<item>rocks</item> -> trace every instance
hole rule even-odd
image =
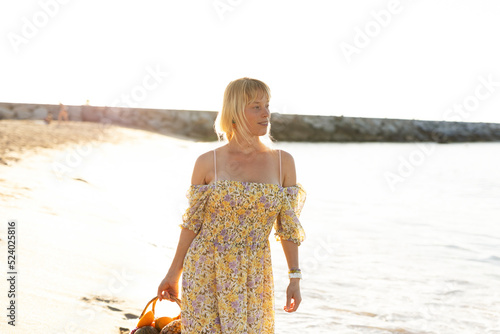
[[[95,122],[100,122],[103,117],[103,107],[95,107],[87,106],[87,105],[82,107],[82,113],[81,115],[82,121]]]
[[[38,107],[33,111],[33,115],[29,118],[39,119],[43,119],[47,116],[48,112],[46,108],[44,107]]]
[[[59,105],[30,104],[2,103],[0,103],[0,119],[37,119],[42,120],[46,117],[49,112],[52,112],[54,119],[57,119],[58,114],[59,110]],[[72,120],[80,120],[78,113],[78,110],[69,110],[69,118]]]
[[[442,143],[453,142],[500,141],[500,124],[488,123],[477,123],[430,121],[394,119],[364,118],[328,116],[306,116],[273,114],[271,132],[273,137],[279,141],[339,142],[416,142],[429,141]]]
[[[30,108],[29,105],[18,105],[14,107],[13,111],[14,111],[16,115],[15,114],[16,119],[31,119],[33,116],[33,109]]]
[[[500,141],[500,124],[432,121],[352,117],[272,114],[271,135],[279,141],[334,142],[414,142],[429,141],[442,143],[455,142]],[[111,107],[85,106],[67,106],[70,120],[81,120],[89,122],[110,123],[144,129],[168,135],[172,135],[204,141],[213,141],[217,140],[213,127],[217,113],[204,111],[159,109],[146,109]],[[59,105],[48,105],[0,103],[0,119],[42,119],[51,111],[56,121],[59,111]]]
[[[1,106],[0,107],[0,119],[13,119],[15,116],[15,112],[8,108]]]

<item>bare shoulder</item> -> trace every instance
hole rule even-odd
[[[289,167],[294,167],[295,165],[294,159],[292,155],[288,152],[283,150],[279,150],[281,151],[282,167],[284,168]]]
[[[295,162],[293,156],[289,153],[285,151],[281,150],[281,156],[283,180],[283,186],[286,187],[292,186],[296,185],[296,173]]]
[[[214,173],[213,169],[214,155],[213,150],[201,154],[197,159],[193,171],[191,183],[194,185],[201,184],[208,184],[211,180]]]

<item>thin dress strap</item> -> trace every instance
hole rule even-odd
[[[280,185],[282,185],[281,172],[281,150],[278,150],[279,156],[279,181]]]
[[[215,149],[213,150],[214,154],[214,182],[218,181],[217,180],[217,176],[216,163],[216,151]]]

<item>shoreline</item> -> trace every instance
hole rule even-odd
[[[135,170],[129,155],[136,156],[139,163],[147,149],[174,153],[177,146],[190,144],[176,139],[140,130],[128,129],[113,125],[102,128],[102,123],[66,122],[58,127],[30,120],[1,120],[0,162],[0,209],[7,219],[15,219],[17,226],[17,264],[16,326],[12,327],[5,321],[0,322],[0,332],[11,333],[27,332],[36,329],[54,329],[64,332],[94,333],[98,332],[126,334],[135,327],[142,309],[155,293],[158,282],[166,272],[166,268],[157,265],[158,261],[165,262],[173,255],[175,239],[179,232],[173,223],[161,227],[149,222],[137,223],[142,216],[151,220],[147,213],[163,220],[168,215],[160,212],[155,200],[141,194],[156,187],[147,181],[140,189],[133,180],[123,179],[120,169],[129,173]],[[176,305],[157,305],[159,314],[169,315],[179,311]],[[54,164],[65,164],[69,156],[73,160],[65,166],[71,169],[58,174]],[[3,232],[0,236],[0,246],[7,250],[7,237]],[[162,238],[163,244],[150,235],[165,234],[165,229],[170,235]],[[1,280],[0,289],[7,291],[7,280]],[[82,153],[80,162],[71,153]]]

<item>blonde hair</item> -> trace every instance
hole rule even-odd
[[[246,106],[260,98],[263,95],[269,101],[271,96],[269,87],[262,81],[255,79],[245,77],[233,81],[229,83],[224,92],[223,105],[221,111],[219,112],[215,121],[214,127],[220,141],[224,139],[230,141],[235,135],[235,131],[238,131],[238,137],[248,141],[251,135],[250,131],[247,126],[246,117],[244,111]],[[270,131],[270,124],[268,130],[265,136],[265,142],[271,142]]]

